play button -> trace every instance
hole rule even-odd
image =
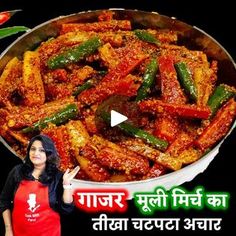
[[[137,127],[138,127],[140,118],[140,112],[137,103],[134,101],[130,100],[130,97],[118,95],[113,95],[107,99],[102,102],[97,108],[95,114],[96,133],[101,135],[106,138],[113,141],[118,141],[124,134],[122,130],[117,126],[123,122],[127,122]]]
[[[109,120],[111,120],[110,124],[111,122],[111,127],[113,127],[129,119],[128,118],[128,117],[125,116],[120,113],[115,111],[116,110],[111,110],[111,119]]]

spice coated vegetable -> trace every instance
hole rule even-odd
[[[207,150],[209,148],[215,143],[221,139],[222,135],[223,134],[229,130],[231,124],[234,118],[235,118],[236,106],[234,99],[230,99],[225,105],[218,110],[214,118],[213,118],[211,123],[206,127],[202,133],[195,142],[196,146],[203,150]]]
[[[166,112],[174,116],[174,115],[179,117],[186,118],[190,118],[207,119],[211,116],[211,111],[208,106],[198,106],[194,105],[184,104],[167,103],[156,99],[154,100],[143,101],[139,103],[139,106],[142,111],[156,113],[161,113]]]

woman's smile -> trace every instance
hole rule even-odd
[[[35,165],[45,165],[46,163],[46,159],[47,159],[45,150],[43,146],[42,147],[42,142],[38,140],[36,140],[32,145],[30,149],[29,155],[30,157],[31,162]]]

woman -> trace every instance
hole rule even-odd
[[[71,181],[80,169],[77,167],[70,172],[68,170],[63,174],[57,169],[59,160],[57,151],[53,142],[50,138],[44,135],[37,135],[31,139],[27,149],[27,154],[24,163],[17,166],[10,172],[3,190],[0,197],[0,210],[3,215],[3,219],[5,224],[6,236],[60,236],[60,217],[59,213],[70,213],[73,209],[73,194],[71,186]]]

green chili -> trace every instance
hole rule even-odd
[[[50,58],[47,62],[49,69],[53,69],[62,68],[69,64],[77,62],[85,57],[90,55],[96,51],[101,45],[102,44],[100,39],[98,37],[94,37],[84,42],[79,45],[57,55]]]
[[[86,81],[85,83],[78,87],[76,89],[73,93],[72,95],[74,96],[78,96],[79,94],[85,90],[86,90],[94,86],[93,82],[90,80]]]
[[[151,34],[149,33],[145,30],[134,30],[135,35],[141,40],[147,42],[155,44],[158,46],[160,46],[161,42],[160,44],[160,41]]]
[[[139,89],[137,94],[136,101],[139,101],[145,99],[148,95],[153,84],[157,73],[158,67],[157,61],[154,57],[149,63],[146,68],[143,79],[143,82]]]
[[[190,72],[186,64],[187,63],[181,62],[175,64],[175,68],[179,79],[185,91],[189,96],[189,97],[195,101],[197,100],[197,89],[195,85],[194,80],[193,80]]]
[[[52,123],[58,125],[62,124],[71,119],[75,118],[78,112],[78,108],[77,108],[76,104],[69,104],[64,108],[56,113],[49,117],[44,118],[35,123],[30,127],[29,127],[22,129],[22,132],[25,133],[42,130],[43,129],[47,127],[48,123]]]
[[[221,85],[217,86],[213,93],[210,97],[208,101],[208,105],[210,108],[212,112],[212,116],[214,116],[214,115],[218,109],[222,106],[222,104],[229,100],[230,98],[236,95],[236,91],[234,88],[224,84],[219,84]]]
[[[128,123],[124,122],[125,123],[118,124],[117,127],[118,127],[126,133],[135,137],[139,138],[152,145],[158,149],[162,151],[163,151],[167,148],[168,144],[168,142],[164,140],[157,138],[147,132],[132,125]],[[106,112],[101,112],[101,114],[100,114],[103,120],[108,123],[110,122],[110,117],[108,113]]]

